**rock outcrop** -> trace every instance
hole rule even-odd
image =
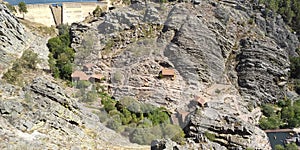
[[[151,3],[137,3],[125,8],[116,9],[89,25],[77,25],[72,28],[75,43],[73,45],[79,53],[83,47],[85,37],[90,34],[94,36],[92,55],[87,56],[88,59],[77,59],[78,65],[89,62],[94,62],[98,71],[107,76],[107,86],[109,91],[117,100],[125,96],[131,96],[141,101],[167,107],[171,111],[183,110],[190,113],[190,119],[185,120],[186,133],[191,141],[203,147],[208,146],[202,142],[214,143],[217,148],[246,148],[269,149],[266,135],[258,128],[254,126],[261,115],[260,110],[255,106],[268,102],[274,102],[285,96],[289,69],[289,56],[296,56],[296,49],[299,45],[297,37],[286,28],[280,16],[276,17],[263,17],[264,11],[257,4],[244,1],[202,1],[196,5],[185,3],[180,3],[172,5],[158,5]],[[175,76],[172,80],[160,77],[159,73],[164,68],[170,68],[175,70]],[[207,102],[207,108],[196,109],[194,101],[199,98]],[[205,138],[205,131],[215,135],[216,140],[212,141]]]
[[[20,57],[23,51],[26,47],[28,43],[28,38],[27,34],[24,29],[24,28],[17,19],[8,9],[5,5],[1,4],[0,5],[0,21],[1,19],[0,26],[0,77],[3,72],[15,59],[16,57]]]
[[[111,130],[107,129],[104,125],[100,123],[99,118],[89,110],[69,97],[60,86],[44,78],[36,78],[31,85],[28,86],[19,92],[20,97],[5,98],[5,101],[1,97],[0,106],[0,121],[1,125],[0,132],[1,137],[0,140],[0,145],[1,149],[16,149],[21,148],[34,149],[37,147],[44,149],[59,149],[63,148],[68,149],[92,149],[117,148],[118,146],[129,147],[144,148],[133,144],[130,144],[128,140]]]

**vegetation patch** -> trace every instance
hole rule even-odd
[[[31,50],[29,49],[24,51],[22,56],[14,62],[11,69],[7,69],[9,70],[3,75],[3,79],[7,81],[7,82],[11,84],[18,85],[22,86],[26,80],[25,79],[26,76],[24,76],[25,73],[29,73],[36,70],[37,65],[40,61],[39,57],[38,59],[38,54],[35,53]]]
[[[265,4],[267,10],[265,14],[267,17],[267,14],[271,11],[272,11],[281,15],[286,23],[295,31],[298,33],[300,32],[300,1],[298,0],[262,0],[258,1],[262,4]]]
[[[264,116],[260,119],[259,124],[262,129],[270,129],[289,128],[293,128],[300,127],[300,100],[295,101],[287,100],[280,100],[276,105],[270,104],[264,104],[262,107],[262,111]]]
[[[161,107],[156,107],[150,104],[141,103],[131,97],[124,97],[118,101],[113,99],[106,93],[101,93],[101,97],[105,112],[104,115],[100,114],[101,120],[105,122],[106,126],[120,133],[129,137],[130,141],[135,143],[142,144],[151,144],[151,141],[155,139],[165,138],[169,138],[181,144],[185,143],[184,142],[184,133],[180,126],[170,124],[170,119],[169,112],[165,108]]]
[[[71,48],[70,45],[71,44],[69,32],[69,26],[65,25],[61,25],[59,28],[59,36],[49,39],[47,45],[50,51],[49,58],[49,64],[52,75],[56,78],[62,78],[60,79],[70,80],[71,78],[70,76],[72,72],[73,64],[75,53],[74,49]]]

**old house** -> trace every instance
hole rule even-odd
[[[71,74],[72,80],[73,82],[84,81],[85,81],[89,80],[89,76],[87,76],[84,72],[80,71],[75,71]]]
[[[89,80],[91,83],[100,82],[103,77],[104,79],[104,76],[100,74],[92,74],[89,79]]]
[[[169,78],[173,80],[174,78],[175,80],[175,73],[174,69],[169,69],[165,68],[161,70],[163,71],[160,72],[160,77],[163,78]]]

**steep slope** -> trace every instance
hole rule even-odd
[[[79,65],[90,62],[96,63],[96,69],[107,77],[107,87],[112,95],[117,99],[127,96],[132,96],[141,101],[167,107],[171,111],[183,110],[190,113],[191,120],[186,122],[185,130],[188,137],[203,147],[209,146],[201,142],[208,142],[205,136],[205,131],[215,135],[215,148],[248,148],[269,149],[267,138],[264,132],[255,126],[261,114],[257,104],[268,102],[275,102],[285,96],[289,67],[289,56],[297,55],[295,51],[299,44],[297,37],[288,30],[280,17],[262,17],[263,9],[259,7],[254,8],[254,4],[240,1],[201,1],[201,4],[197,5],[182,3],[171,5],[159,5],[151,3],[144,4],[139,1],[129,7],[116,9],[90,24],[76,24],[72,26],[73,42],[73,47],[77,50],[78,56],[85,52],[85,58],[79,57],[74,61]],[[159,78],[159,73],[164,68],[174,68],[176,76],[173,80]],[[199,97],[205,100],[209,107],[196,110],[193,101]],[[85,50],[88,46],[91,50],[89,55]],[[86,41],[91,41],[89,47]]]
[[[60,87],[54,79],[45,73],[35,74],[30,73],[31,78],[37,77],[32,82],[22,87],[12,85],[7,83],[1,79],[0,82],[0,149],[6,150],[17,149],[121,149],[149,149],[149,146],[140,146],[135,144],[131,144],[128,139],[125,138],[101,124],[97,115],[93,114],[90,109],[85,107],[69,96],[62,87]],[[31,31],[23,26],[9,11],[4,5],[0,4],[0,68],[0,74],[4,73],[15,60],[20,57],[25,49],[30,49],[37,53],[40,58],[44,60],[38,67],[40,69],[47,69],[48,65],[47,60],[49,51],[46,45],[48,37],[40,35],[38,31]],[[27,72],[24,68],[22,71]]]
[[[5,5],[0,4],[0,21],[1,19],[0,26],[0,77],[3,72],[15,59],[16,57],[20,57],[23,51],[26,47],[28,43],[28,36],[24,28],[19,22],[15,16],[9,11]]]
[[[0,132],[1,137],[0,140],[0,145],[1,149],[17,149],[21,148],[34,149],[38,147],[40,149],[71,149],[78,148],[95,149],[114,148],[118,149],[119,145],[123,148],[148,148],[146,147],[130,144],[128,140],[101,124],[98,117],[80,104],[75,101],[68,96],[61,87],[60,87],[54,82],[44,78],[36,78],[31,85],[27,86],[24,90],[18,90],[18,87],[12,87],[5,84],[1,86],[2,94],[7,96],[11,94],[15,96],[7,97],[2,97],[0,101],[0,121],[1,125]],[[4,89],[10,89],[7,91]]]

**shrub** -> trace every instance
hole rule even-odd
[[[267,117],[273,116],[275,114],[274,109],[274,107],[270,104],[266,104],[262,105],[262,110],[263,114]]]
[[[93,16],[96,17],[100,17],[102,13],[102,10],[98,5],[95,10],[93,12]]]
[[[176,125],[168,124],[163,128],[164,133],[164,137],[167,138],[169,138],[174,141],[180,144],[183,144],[185,134],[184,133],[180,126]]]
[[[208,131],[204,131],[206,132],[204,133],[207,138],[211,141],[214,141],[215,139],[215,135],[216,134],[210,133]]]
[[[281,145],[277,144],[279,145],[275,145],[275,150],[285,150],[285,148]]]

